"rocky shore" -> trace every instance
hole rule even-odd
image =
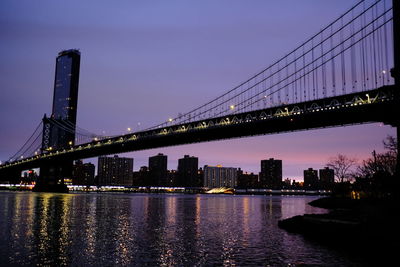
[[[396,261],[399,265],[400,259],[397,259],[397,252],[395,251],[400,241],[400,211],[398,202],[394,199],[369,199],[355,200],[347,198],[342,198],[328,197],[312,201],[309,204],[317,207],[329,209],[328,214],[306,214],[301,216],[297,216],[279,221],[279,227],[293,233],[303,234],[305,238],[309,238],[336,249],[344,250],[360,257],[366,257],[371,258],[371,266]]]

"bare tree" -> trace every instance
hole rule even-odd
[[[384,147],[387,151],[383,153],[377,153],[373,150],[372,155],[373,157],[363,161],[361,165],[357,168],[358,176],[367,178],[371,178],[376,174],[384,174],[392,176],[396,172],[397,149],[397,139],[391,136],[389,134],[383,142]]]
[[[384,141],[383,139],[383,144],[385,149],[389,151],[388,152],[392,153],[397,154],[397,139],[392,136],[388,135]]]
[[[396,158],[394,154],[390,152],[386,152],[386,153],[379,154],[373,153],[373,157],[363,161],[361,165],[357,168],[358,176],[368,178],[370,178],[374,176],[374,174],[378,173],[390,175],[394,175],[396,167]]]
[[[337,156],[332,158],[328,161],[327,166],[328,167],[334,170],[335,176],[337,181],[342,183],[343,182],[348,181],[352,178],[351,171],[352,167],[356,166],[357,160],[354,158],[350,158],[345,155],[339,154]]]

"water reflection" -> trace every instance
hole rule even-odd
[[[333,265],[345,265],[350,263],[339,255],[308,241],[297,235],[289,234],[277,228],[277,220],[306,212],[325,212],[305,205],[311,198],[301,197],[228,196],[192,195],[100,194],[78,194],[20,193],[0,192],[0,257],[7,260],[5,265],[90,266],[135,266],[139,265],[186,266],[218,265],[222,266],[245,265],[285,265],[299,263]]]

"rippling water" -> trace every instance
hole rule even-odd
[[[277,227],[277,220],[305,213],[322,213],[326,210],[311,207],[306,204],[314,198],[297,196],[238,196],[216,195],[150,194],[128,194],[106,193],[68,194],[17,192],[0,192],[0,265],[95,266],[208,266],[212,265],[239,266],[273,266],[310,265],[341,266],[353,264],[350,260],[336,252],[304,238],[300,235],[287,233]]]

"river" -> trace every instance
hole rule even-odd
[[[0,199],[0,266],[178,266],[294,266],[298,265],[333,266],[346,266],[362,264],[339,252],[331,249],[297,234],[288,233],[277,226],[278,220],[305,213],[325,213],[326,210],[312,207],[306,204],[317,197],[302,196],[188,195],[182,194],[139,194],[117,193],[73,193],[65,194],[1,191]]]

